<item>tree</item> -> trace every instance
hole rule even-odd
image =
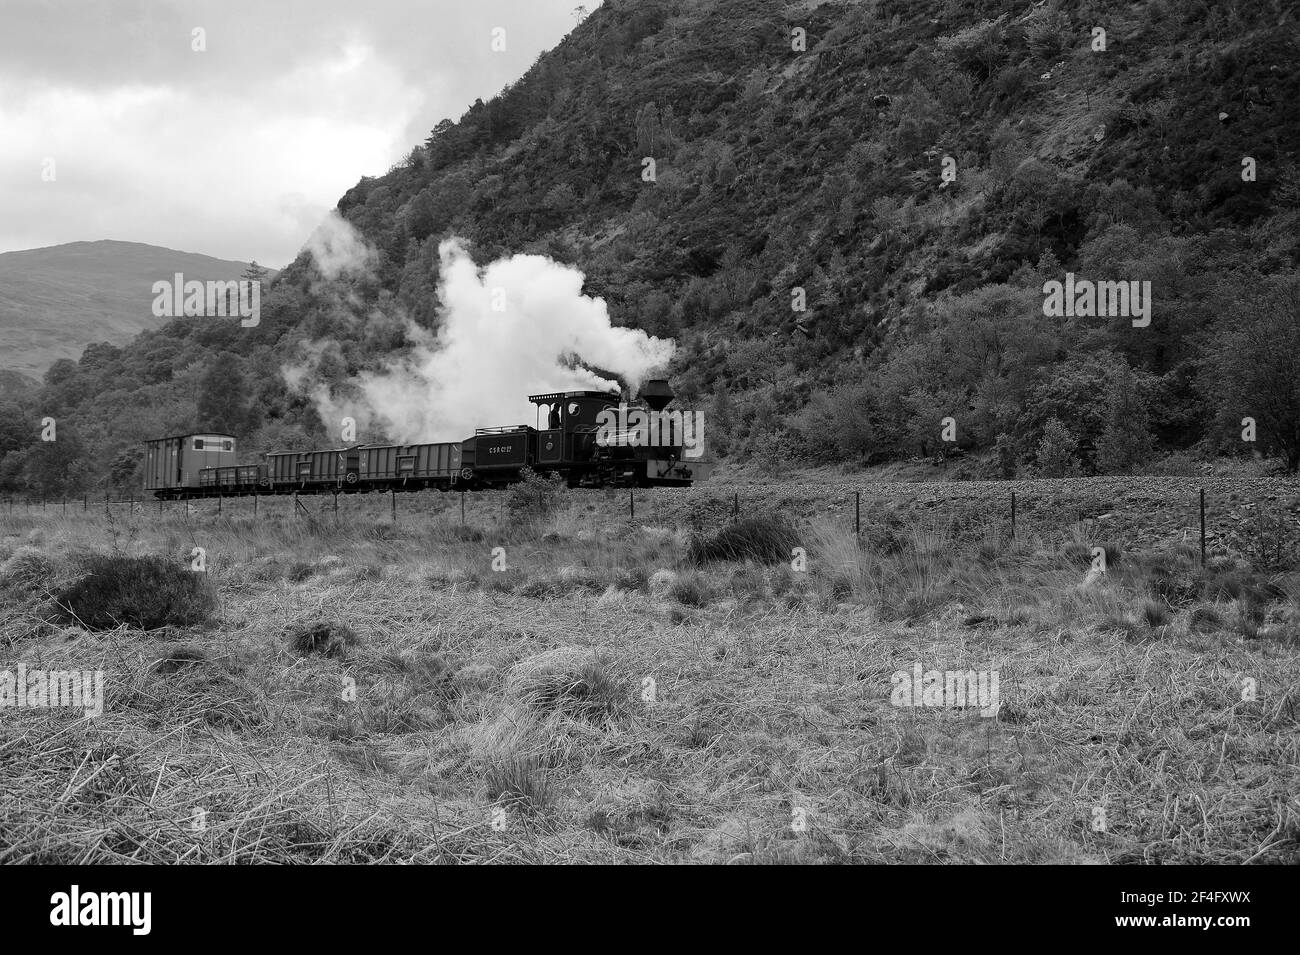
[[[21,489],[26,486],[26,469],[28,453],[26,450],[14,450],[0,456],[0,489],[7,493],[12,493]]]
[[[659,143],[660,135],[660,122],[658,108],[654,102],[645,103],[637,112],[635,119],[638,151],[643,155],[653,156]]]
[[[88,463],[85,459],[83,444],[69,426],[65,425],[58,429],[57,440],[36,442],[28,452],[26,462],[26,476],[31,487],[43,495],[51,498],[64,497],[80,493],[89,483]]]
[[[1096,445],[1096,469],[1098,473],[1111,474],[1127,473],[1150,460],[1154,451],[1146,400],[1139,383],[1139,377],[1125,364],[1111,380],[1109,387],[1108,413],[1105,425]]]
[[[1282,456],[1289,472],[1300,468],[1300,376],[1297,372],[1296,356],[1300,354],[1300,276],[1292,273],[1276,277],[1242,276],[1218,288],[1213,298],[1220,318],[1204,354],[1203,374],[1206,389],[1211,395],[1223,427],[1233,432],[1244,431],[1243,419],[1254,419],[1254,437],[1261,451]]]
[[[1091,354],[1078,353],[1047,367],[1042,380],[1028,391],[1016,426],[1022,449],[1034,449],[1030,457],[1036,457],[1038,443],[1046,436],[1049,424],[1053,419],[1063,428],[1068,421],[1072,454],[1078,455],[1080,462],[1092,463],[1097,443],[1106,426],[1110,411],[1111,383],[1116,369],[1123,364],[1123,359],[1111,352],[1103,351]]]
[[[125,449],[115,456],[110,466],[109,473],[109,483],[116,488],[134,488],[139,486],[139,467],[144,455],[144,450],[141,446],[137,445]]]
[[[3,458],[6,454],[24,449],[31,443],[33,436],[31,417],[17,402],[6,401],[0,403],[0,458]]]
[[[561,217],[576,205],[578,196],[572,186],[566,182],[560,182],[551,188],[547,193],[543,201],[544,207]]]
[[[248,388],[239,357],[229,352],[222,352],[213,361],[201,378],[197,405],[198,427],[203,430],[242,435],[250,424],[247,397]]]
[[[726,455],[729,450],[735,414],[733,403],[725,386],[719,384],[714,392],[706,419],[706,440],[710,442],[710,449],[719,455]]]
[[[1077,453],[1078,439],[1060,419],[1053,417],[1048,420],[1044,427],[1042,437],[1035,451],[1035,458],[1039,475],[1043,477],[1065,477],[1077,475],[1080,469],[1080,461]]]

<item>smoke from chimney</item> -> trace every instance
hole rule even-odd
[[[439,244],[441,323],[433,335],[408,320],[407,337],[416,344],[412,351],[382,370],[359,375],[349,398],[335,397],[300,368],[284,368],[285,375],[310,393],[328,430],[333,431],[344,416],[354,417],[362,431],[381,429],[393,440],[403,443],[458,440],[473,433],[474,427],[534,423],[534,408],[527,400],[527,394],[576,389],[617,390],[619,384],[589,369],[586,364],[622,378],[635,392],[650,373],[667,364],[675,350],[675,342],[652,337],[639,330],[613,326],[604,300],[582,295],[583,273],[541,255],[515,255],[479,268],[458,240],[450,239]]]

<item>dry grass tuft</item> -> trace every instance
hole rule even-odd
[[[170,648],[165,656],[158,660],[152,667],[152,672],[159,675],[165,675],[177,672],[189,667],[206,663],[210,660],[208,653],[200,647],[181,645]]]
[[[348,624],[321,619],[291,623],[285,628],[284,635],[291,650],[301,656],[316,654],[331,658],[343,658],[358,644],[358,636]]]
[[[601,655],[587,648],[564,646],[529,657],[514,665],[507,680],[507,689],[518,700],[536,708],[560,711],[572,716],[589,719],[605,718],[616,714],[628,701],[628,691],[610,671]]]
[[[0,566],[0,585],[31,589],[39,588],[46,585],[55,572],[55,563],[35,548],[30,546],[22,546],[15,551]]]
[[[709,536],[696,536],[691,539],[688,549],[688,559],[696,564],[727,560],[752,560],[762,563],[777,563],[790,560],[792,549],[798,545],[799,535],[793,527],[780,517],[746,518],[726,526]]]

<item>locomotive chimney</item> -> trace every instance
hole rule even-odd
[[[674,393],[666,379],[651,379],[643,386],[640,392],[640,396],[651,409],[655,411],[663,410],[675,397]]]

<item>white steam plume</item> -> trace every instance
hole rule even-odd
[[[448,239],[439,245],[441,320],[436,336],[409,322],[407,336],[416,344],[412,352],[380,372],[362,374],[354,383],[359,400],[332,398],[320,385],[309,390],[326,425],[345,414],[356,418],[363,429],[377,424],[391,439],[403,443],[459,440],[472,434],[476,427],[535,423],[535,408],[526,400],[529,394],[576,389],[613,390],[618,385],[577,364],[574,359],[622,377],[634,391],[655,370],[669,363],[676,345],[634,329],[613,326],[604,300],[582,295],[583,273],[540,255],[518,255],[494,261],[480,271],[458,240]]]
[[[329,280],[334,280],[347,273],[365,275],[370,271],[377,257],[375,252],[349,222],[340,216],[336,210],[332,210],[310,236],[304,247],[310,252],[322,275]]]

